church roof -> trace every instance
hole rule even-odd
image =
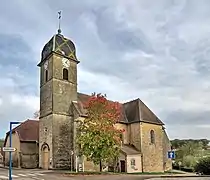
[[[161,125],[164,125],[164,123],[148,108],[139,98],[125,103],[123,105],[128,122],[131,123],[137,122],[139,121],[149,123]]]
[[[41,58],[41,62],[37,65],[39,66],[44,62],[47,57],[49,57],[52,52],[59,54],[65,57],[73,60],[79,63],[79,62],[76,56],[76,48],[74,44],[71,40],[66,38],[61,34],[55,34],[44,47],[42,51]]]
[[[122,106],[122,111],[120,121],[122,123],[128,123],[143,122],[160,125],[164,125],[164,123],[147,107],[139,98],[131,101],[124,103],[119,104]],[[90,97],[89,95],[78,93],[78,98],[77,102],[73,102],[73,104],[80,116],[86,116],[86,112],[83,106],[83,105]]]
[[[121,148],[121,151],[127,155],[131,155],[140,154],[142,153],[137,149],[136,150],[135,146],[126,144],[123,144]]]
[[[20,141],[37,141],[38,143],[39,139],[39,121],[37,120],[29,120],[29,119],[25,121],[16,127],[12,129],[13,134],[15,132],[17,132],[18,133]],[[5,141],[5,143],[9,135],[9,131],[8,133],[7,131]]]

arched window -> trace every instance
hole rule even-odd
[[[63,78],[64,80],[68,80],[68,71],[65,67],[63,70]]]
[[[48,70],[45,70],[45,80],[47,83],[48,79]]]
[[[155,142],[155,135],[154,130],[151,130],[150,133],[150,140],[153,145]]]

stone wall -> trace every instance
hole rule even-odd
[[[130,132],[128,126],[126,124],[118,123],[116,125],[115,123],[115,128],[118,129],[124,129],[125,131],[123,134],[123,142],[124,144],[128,144],[129,142],[129,136]]]
[[[69,168],[73,162],[70,162],[71,151],[74,150],[74,123],[71,102],[77,100],[77,62],[70,60],[70,65],[67,69],[68,69],[68,80],[63,80],[63,68],[62,60],[63,56],[54,53],[49,57],[48,76],[48,82],[45,82],[45,71],[42,64],[41,71],[41,78],[40,83],[41,87],[40,94],[40,135],[39,142],[40,140],[39,155],[39,166],[42,167],[42,148],[43,144],[47,144],[50,150],[49,157],[51,161],[51,167],[54,168],[63,168],[61,169]]]
[[[19,167],[20,165],[19,152],[20,154],[20,142],[18,134],[15,132],[16,133],[12,133],[12,147],[16,148],[16,151],[14,152],[12,152],[12,163],[13,167]],[[4,161],[6,162],[4,162],[7,167],[9,164],[9,152],[5,152],[4,154],[5,158]],[[8,135],[6,142],[6,147],[9,147],[9,139],[10,139]]]
[[[31,169],[34,168],[38,168],[38,154],[21,154],[20,157],[20,164],[21,168],[27,168]]]
[[[142,142],[142,146],[141,146],[143,157],[143,171],[146,172],[162,172],[164,171],[163,166],[163,137],[162,126],[153,124],[145,123],[141,123],[140,125],[140,129]],[[155,134],[155,144],[151,143],[150,136],[150,131],[153,130]]]
[[[172,150],[171,149],[171,144],[169,139],[167,135],[165,130],[163,130],[163,153],[164,169],[166,171],[168,171],[172,169],[172,160],[168,158],[168,151]]]
[[[41,87],[40,94],[40,118],[41,118],[50,114],[51,113],[52,113],[53,104],[52,103],[52,90],[53,86],[52,88],[52,83],[53,82],[49,81]]]
[[[52,158],[52,144],[53,144],[52,140],[53,132],[52,134],[53,130],[53,116],[51,113],[50,115],[43,117],[39,120],[39,167],[42,168],[42,160],[43,162],[42,155],[42,149],[44,144],[47,144],[48,145],[50,150],[49,154],[49,158]]]
[[[130,133],[129,143],[133,145],[140,151],[141,151],[141,135],[140,128],[140,124],[138,121],[137,123],[134,123],[127,125],[131,128],[129,128],[130,130],[129,135]]]
[[[71,157],[71,151],[75,150],[74,149],[74,141],[73,143],[74,135],[74,130],[73,117],[69,116],[61,115],[57,115],[53,114],[53,159],[53,166],[54,168],[65,169],[69,169],[71,166],[71,161],[70,163]],[[75,163],[73,162],[72,162],[73,164]]]
[[[38,143],[34,142],[21,142],[21,146],[20,159],[20,166],[23,168],[36,168],[38,167],[39,155],[38,157],[39,153],[38,155],[39,151],[39,148]]]

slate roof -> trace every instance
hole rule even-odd
[[[11,131],[16,132],[17,132],[19,136],[21,142],[22,141],[35,141],[33,142],[37,141],[38,143],[39,139],[39,121],[37,120],[29,120],[29,119],[25,121],[16,127]],[[6,135],[5,142],[6,142],[8,135],[9,137],[9,132],[7,132]]]
[[[54,53],[59,54],[75,61],[78,63],[80,63],[79,62],[76,56],[76,48],[74,44],[70,39],[66,38],[61,34],[57,34],[53,36],[49,41],[43,48],[42,52],[41,61],[38,65],[39,66],[43,65],[42,64],[46,59],[48,57],[54,52]]]
[[[122,111],[120,121],[122,123],[128,123],[143,122],[160,125],[164,125],[164,123],[147,107],[139,98],[134,100],[124,103],[119,104],[122,106]],[[73,102],[73,104],[75,108],[78,112],[80,116],[86,116],[86,112],[84,108],[83,109],[83,104],[87,101],[90,96],[85,94],[79,93],[78,94],[78,98],[77,102]]]
[[[128,155],[131,155],[140,154],[142,153],[138,150],[132,145],[130,145],[124,144],[123,146],[122,144],[121,151]]]

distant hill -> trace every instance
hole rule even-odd
[[[204,149],[207,149],[209,144],[210,140],[206,139],[173,139],[175,140],[171,140],[171,142],[172,148],[177,149],[184,145],[185,144],[189,143],[190,142],[197,143],[201,143]]]

